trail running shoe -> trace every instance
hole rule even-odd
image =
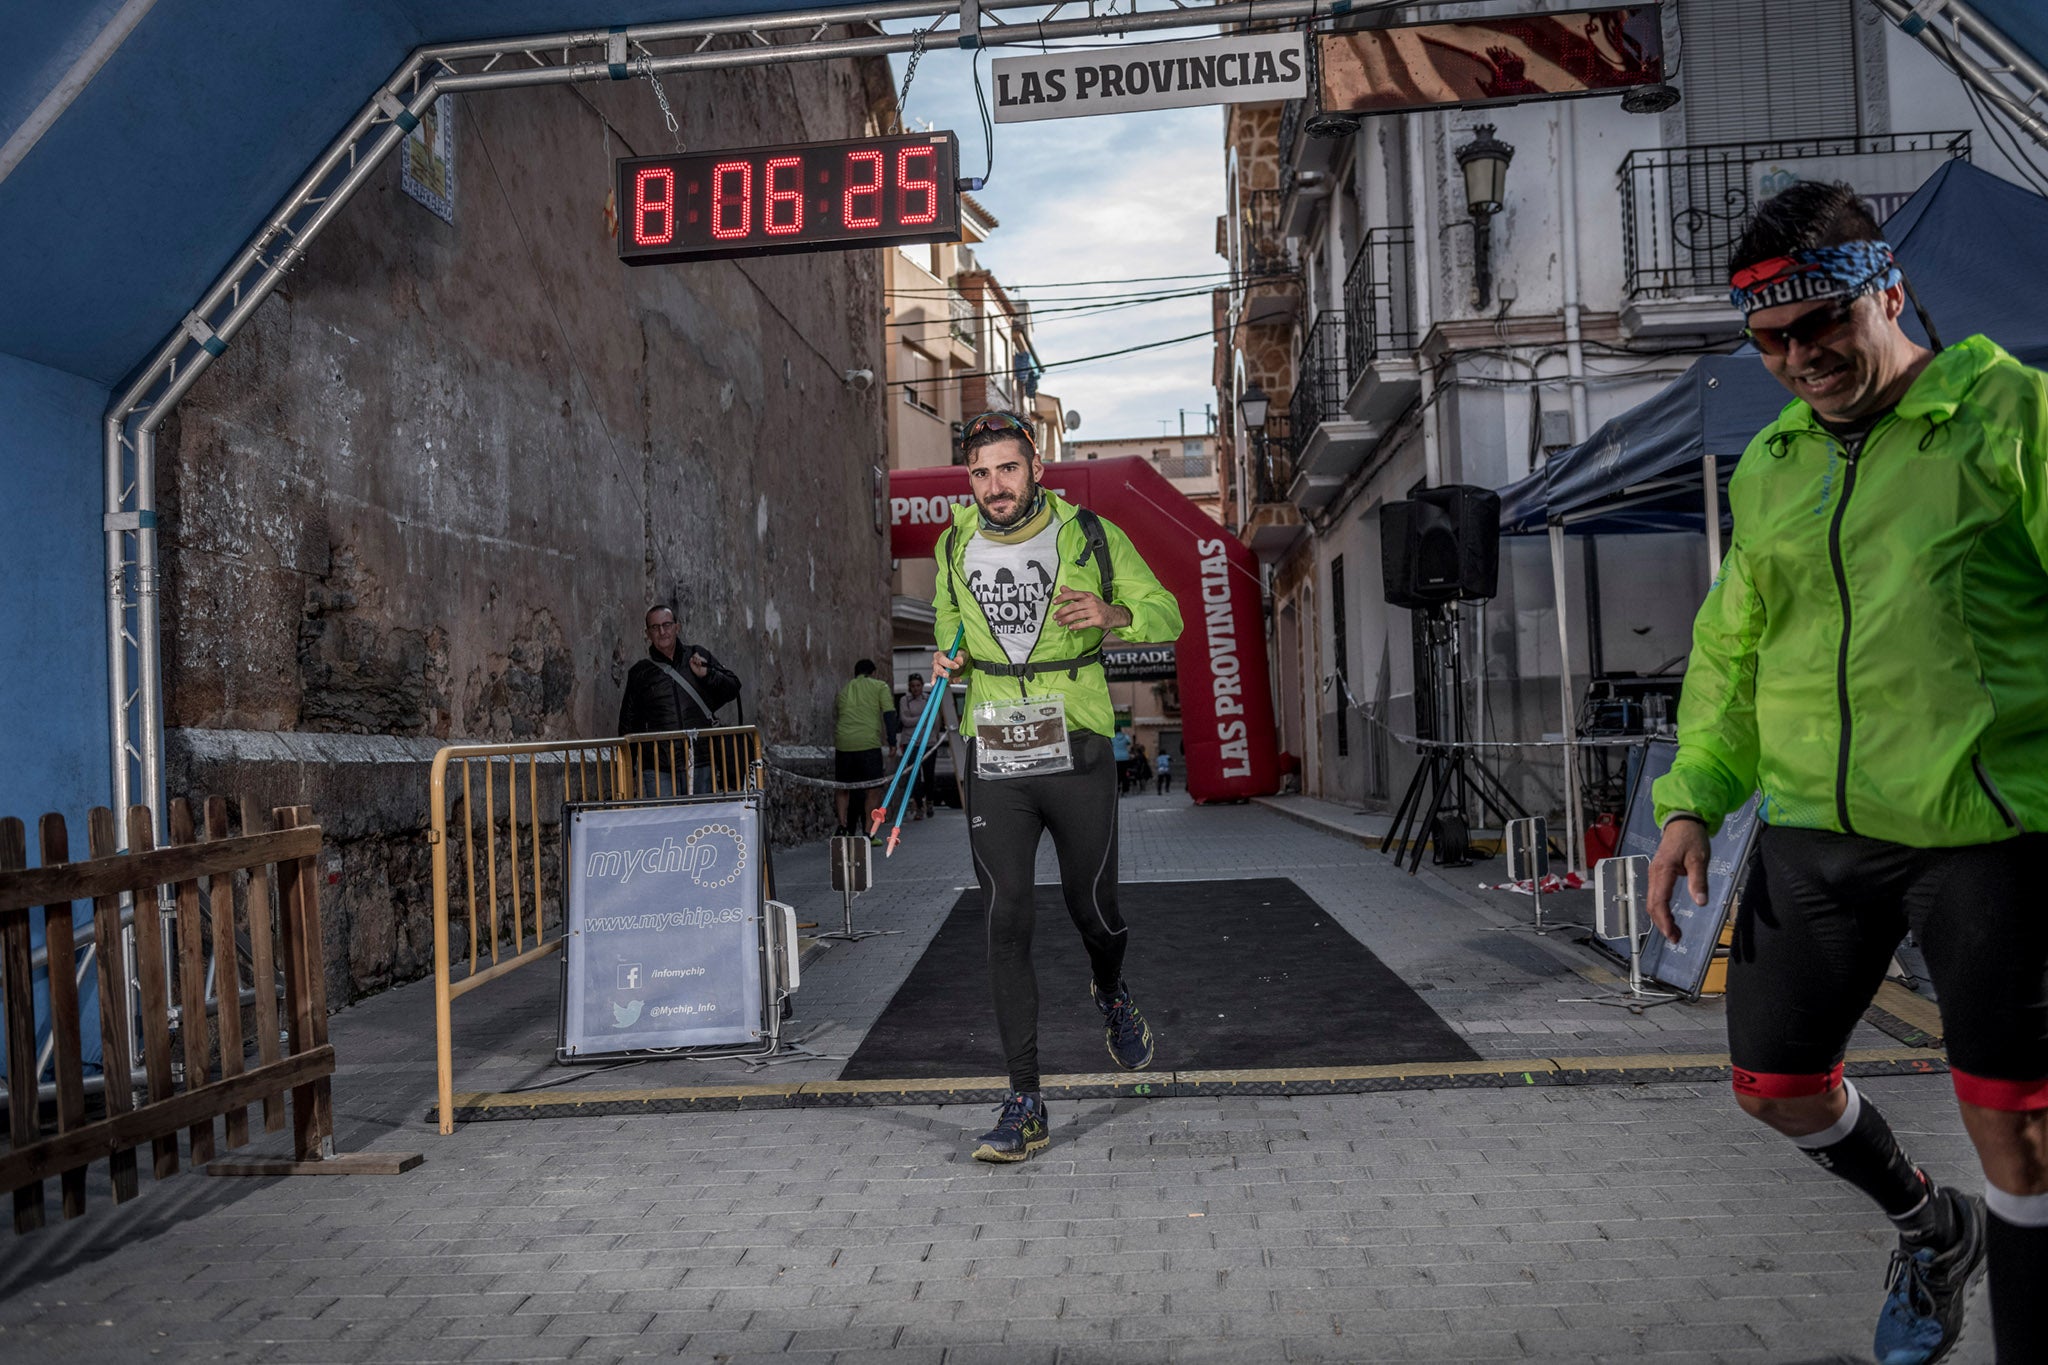
[[[1151,1032],[1125,984],[1120,980],[1114,994],[1105,1000],[1096,984],[1090,981],[1091,994],[1105,1018],[1105,1038],[1109,1053],[1121,1068],[1133,1071],[1145,1069],[1153,1060],[1154,1044]]]
[[[1985,1214],[1982,1200],[1944,1188],[1938,1195],[1950,1202],[1957,1234],[1954,1243],[1945,1250],[1901,1247],[1893,1253],[1888,1271],[1889,1289],[1875,1334],[1874,1352],[1879,1365],[1930,1365],[1946,1356],[1961,1335],[1966,1297],[1973,1282],[1983,1273],[1985,1258]]]
[[[1015,1094],[1004,1102],[996,1126],[977,1140],[979,1144],[972,1155],[977,1160],[999,1163],[1022,1162],[1049,1144],[1049,1121],[1046,1107],[1036,1094]]]

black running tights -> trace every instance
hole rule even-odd
[[[1014,1092],[1036,1092],[1040,1087],[1037,1041],[1038,991],[1031,955],[1035,916],[1035,862],[1042,832],[1050,832],[1058,860],[1064,901],[1089,955],[1094,983],[1106,994],[1117,988],[1128,935],[1117,906],[1117,773],[1109,739],[1086,731],[1072,732],[1074,770],[1049,776],[970,781],[969,797],[970,839],[978,878],[986,900],[988,953],[998,1030]]]

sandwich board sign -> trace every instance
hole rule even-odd
[[[745,1045],[766,1039],[760,798],[719,798],[568,808],[565,819],[564,983],[558,1060],[691,1047]]]
[[[1696,997],[1702,987],[1724,925],[1739,900],[1750,851],[1759,826],[1757,797],[1753,794],[1747,803],[1726,817],[1710,844],[1707,905],[1695,905],[1682,877],[1675,886],[1668,906],[1682,934],[1675,945],[1646,923],[1647,937],[1639,965],[1642,976]],[[1651,784],[1670,770],[1678,752],[1676,742],[1658,739],[1643,746],[1644,757],[1634,783],[1617,856],[1653,856],[1662,837],[1654,819]],[[1603,941],[1625,959],[1629,953],[1625,940]]]

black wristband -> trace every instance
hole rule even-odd
[[[1671,823],[1682,821],[1690,821],[1698,824],[1703,828],[1707,828],[1708,822],[1704,817],[1694,812],[1686,811],[1674,811],[1666,817],[1663,828],[1668,828]]]

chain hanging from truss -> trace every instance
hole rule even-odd
[[[671,106],[659,78],[649,66],[644,73],[652,88],[667,128],[673,140],[675,150],[679,155],[686,150],[680,134],[679,122]]]
[[[929,26],[915,31],[913,46],[909,55],[904,76],[897,103],[897,133],[908,132],[905,114],[907,96],[925,49],[926,40],[929,35],[946,16],[942,14],[934,18]]]

